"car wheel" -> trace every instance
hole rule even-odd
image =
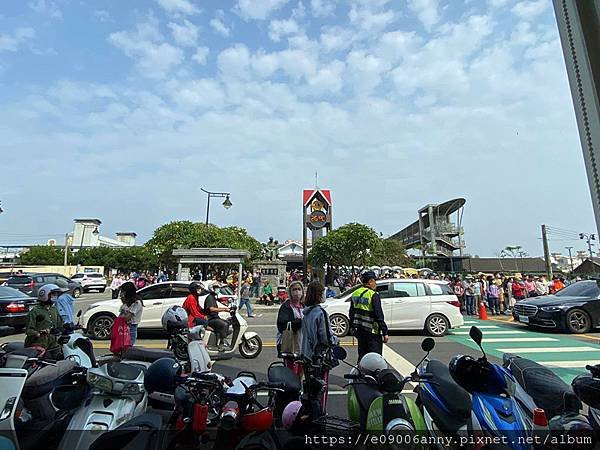
[[[106,340],[110,339],[111,331],[115,318],[112,314],[98,314],[91,319],[87,328],[92,338],[100,340]]]
[[[338,337],[344,337],[348,334],[349,330],[349,320],[344,316],[340,314],[335,314],[330,317],[331,330],[332,329],[334,335]]]
[[[82,290],[78,288],[74,289],[73,293],[73,297],[75,298],[79,298],[81,296],[82,292]]]
[[[568,331],[572,333],[578,334],[587,333],[591,328],[591,320],[588,314],[584,311],[580,309],[573,309],[567,313],[566,318],[566,326]]]
[[[425,329],[427,333],[431,336],[438,337],[444,336],[447,332],[449,328],[449,323],[446,317],[440,314],[433,314],[426,319],[425,325]]]

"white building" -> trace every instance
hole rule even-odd
[[[69,236],[69,245],[72,249],[91,247],[112,247],[114,248],[135,246],[135,240],[138,235],[134,232],[117,232],[115,239],[100,235],[100,226],[102,222],[98,219],[74,219],[74,230]]]

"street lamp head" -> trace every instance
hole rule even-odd
[[[579,234],[580,239],[584,239],[584,234],[582,233]]]
[[[99,231],[97,227],[93,230],[92,234],[96,236],[99,234]]]
[[[227,195],[226,198],[222,204],[225,209],[229,209],[232,205],[232,203],[229,198],[229,195]]]

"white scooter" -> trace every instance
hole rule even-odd
[[[92,389],[91,397],[74,414],[71,419],[66,432],[59,445],[59,450],[84,450],[89,449],[92,443],[103,433],[114,429],[125,422],[145,413],[147,407],[148,397],[144,387],[144,370],[142,366],[115,361],[111,361],[98,367],[88,369],[86,378],[88,384]]]
[[[253,359],[259,356],[262,350],[262,341],[257,332],[246,331],[248,327],[248,322],[241,316],[236,305],[230,307],[229,318],[221,317],[229,323],[228,332],[224,351],[218,351],[217,338],[212,328],[206,326],[206,333],[204,337],[207,346],[208,352],[211,356],[224,356],[235,352],[237,346],[242,357],[246,359]],[[218,307],[225,307],[225,305],[218,303]]]
[[[12,449],[19,450],[18,438],[16,432],[15,420],[14,420],[18,402],[28,375],[28,370],[17,368],[0,368],[0,385],[3,387],[0,390],[0,406],[2,409],[0,412],[0,449]]]

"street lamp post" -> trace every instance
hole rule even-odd
[[[591,261],[593,261],[593,257],[592,246],[591,241],[595,240],[596,238],[595,234],[591,234],[581,233],[579,235],[580,239],[587,241],[590,258]]]
[[[571,271],[572,273],[574,269],[573,264],[572,254],[571,250],[574,248],[571,246],[567,246],[569,247],[564,247],[568,250],[570,262]]]
[[[232,205],[232,203],[230,200],[230,193],[224,192],[211,192],[201,188],[201,190],[207,194],[207,199],[206,222],[207,226],[209,222],[210,201],[211,197],[216,197],[225,198],[222,204],[225,209],[229,209]]]
[[[94,228],[94,231],[91,233],[94,234],[96,237],[99,233],[99,231],[97,226],[91,225],[82,224],[83,229],[82,232],[81,240],[79,248],[82,249],[83,245],[84,238],[85,234],[85,230],[88,228]]]

